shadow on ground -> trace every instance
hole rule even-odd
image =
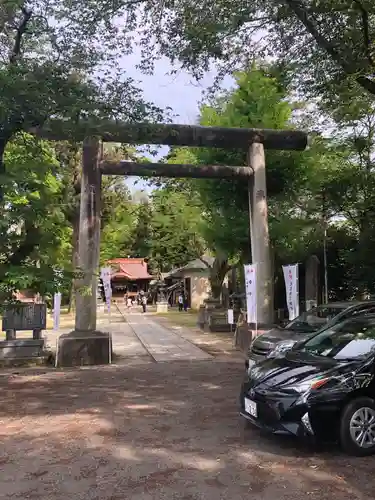
[[[279,499],[299,499],[306,495],[311,499],[335,498],[352,500],[373,497],[372,477],[375,459],[348,458],[335,449],[319,452],[305,448],[293,439],[282,439],[262,434],[256,429],[245,430],[237,412],[238,391],[244,368],[236,362],[204,362],[146,363],[129,367],[104,367],[58,372],[50,371],[37,375],[15,375],[2,378],[0,421],[0,482],[2,499],[44,499],[61,500],[66,498],[99,500],[170,499],[241,500],[245,498],[268,500]]]

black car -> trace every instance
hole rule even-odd
[[[264,360],[249,369],[241,389],[240,403],[242,416],[251,423],[275,433],[287,433],[319,441],[337,438],[348,453],[358,455],[368,455],[375,452],[375,314],[349,319],[323,331],[306,341],[297,344],[289,351],[277,357]]]
[[[316,307],[302,314],[291,322],[284,328],[274,328],[256,338],[249,347],[248,353],[249,365],[254,364],[266,358],[274,350],[284,351],[291,348],[295,342],[304,340],[309,338],[324,328],[329,327],[355,315],[362,314],[375,313],[375,301],[369,301],[347,302],[336,302]]]

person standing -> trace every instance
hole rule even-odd
[[[188,306],[188,299],[186,293],[183,298],[183,308],[185,312],[187,312]]]
[[[128,296],[127,301],[127,305],[128,311],[130,311],[132,307],[132,298]]]
[[[142,302],[142,308],[144,314],[146,312],[147,302],[147,297],[144,295],[143,295],[141,300]]]
[[[182,294],[180,294],[178,298],[178,306],[180,313],[183,310],[184,298]]]

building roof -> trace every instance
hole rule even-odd
[[[140,280],[140,279],[151,280],[153,277],[148,273],[147,264],[144,259],[140,258],[120,258],[116,259],[112,259],[106,263],[112,267],[111,279],[117,279]]]
[[[191,261],[183,267],[174,269],[167,273],[163,275],[163,279],[170,278],[180,278],[186,275],[190,272],[204,272],[208,270],[208,266],[212,266],[214,261],[214,257],[208,256],[202,256],[202,258],[198,258]]]

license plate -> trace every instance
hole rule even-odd
[[[245,398],[245,412],[249,414],[255,418],[257,418],[257,403],[249,399]]]

